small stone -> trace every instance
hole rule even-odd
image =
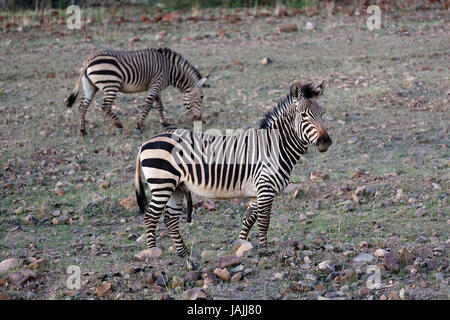
[[[381,248],[378,249],[374,252],[374,256],[377,257],[384,257],[384,256],[388,251],[385,250]]]
[[[96,290],[96,294],[98,297],[102,297],[106,296],[108,292],[112,291],[113,286],[111,285],[113,284],[109,283],[106,282],[102,284],[98,286],[97,286]]]
[[[345,257],[350,257],[356,254],[355,253],[353,250],[347,250],[342,253]]]
[[[379,300],[387,300],[387,298],[384,294],[380,296]]]
[[[158,40],[156,41],[163,40],[167,37],[168,34],[167,31],[164,30],[160,32],[156,35],[155,39]]]
[[[234,273],[241,272],[244,270],[244,266],[242,264],[236,267],[231,269],[230,272]]]
[[[138,243],[145,243],[146,239],[146,234],[143,234],[137,238],[136,241]]]
[[[186,276],[186,280],[190,282],[194,282],[198,280],[201,280],[202,276],[201,272],[197,271],[189,271]]]
[[[65,191],[62,189],[58,188],[55,190],[55,194],[58,196],[63,196],[65,195]]]
[[[15,210],[14,211],[15,214],[18,215],[22,214],[24,212],[23,207],[20,207]]]
[[[282,272],[277,272],[274,274],[274,278],[278,280],[279,280],[283,279],[284,275]]]
[[[136,201],[135,197],[129,197],[121,200],[119,204],[125,209],[129,211],[133,211],[137,204]]]
[[[405,266],[413,263],[414,261],[414,256],[406,249],[408,248],[403,247],[400,251],[400,255],[399,260],[401,265]]]
[[[229,281],[231,278],[230,272],[226,269],[223,269],[217,268],[214,270],[214,274],[216,274],[216,276],[224,281]]]
[[[8,275],[7,279],[8,283],[15,285],[15,286],[19,286],[23,283],[28,280],[29,277],[20,272],[16,273],[12,273]]]
[[[277,31],[280,33],[285,32],[285,33],[290,32],[294,32],[298,31],[298,28],[296,24],[284,24],[286,25],[281,25],[277,27]]]
[[[335,267],[331,260],[327,260],[320,262],[318,265],[319,270],[322,270],[331,272],[335,270]]]
[[[285,248],[290,248],[299,249],[299,244],[297,240],[293,239],[289,239],[289,240],[281,242],[279,245],[280,247]]]
[[[389,252],[384,255],[384,264],[386,268],[390,271],[398,271],[400,267],[399,261],[397,257],[392,253]]]
[[[163,272],[163,273],[159,275],[155,282],[156,286],[162,287],[164,288],[168,286],[168,279],[167,275]]]
[[[388,300],[398,300],[400,299],[398,293],[395,291],[391,291],[388,296]]]
[[[403,287],[399,292],[399,297],[401,300],[405,300],[406,298],[406,291]]]
[[[329,175],[321,171],[316,171],[318,172],[311,172],[310,179],[312,181],[320,180],[324,180],[329,179]]]
[[[103,181],[99,183],[99,187],[102,189],[106,190],[107,189],[111,186],[111,183],[107,181]]]
[[[239,282],[242,278],[242,274],[243,273],[239,272],[235,274],[231,277],[231,282]]]
[[[245,254],[251,251],[253,247],[253,246],[250,241],[242,240],[235,254],[236,254],[237,257],[241,257]]]
[[[372,261],[374,257],[373,256],[372,254],[366,253],[361,253],[352,260],[356,263],[368,263]]]
[[[205,300],[207,299],[207,295],[203,288],[194,288],[190,289],[189,289],[182,293],[181,300]]]
[[[233,256],[227,256],[219,258],[218,268],[223,268],[237,265],[241,263],[242,262],[242,258],[235,255]]]
[[[144,261],[148,259],[155,259],[160,258],[164,255],[163,254],[162,250],[156,247],[153,248],[144,250],[143,250],[138,253],[134,256],[135,261]]]
[[[350,269],[345,272],[344,276],[341,277],[341,282],[344,283],[352,283],[358,281],[358,276],[356,272]]]
[[[303,263],[310,264],[311,264],[311,259],[307,256],[305,256],[303,260],[305,262]]]
[[[271,58],[267,57],[263,58],[262,61],[261,59],[259,63],[263,65],[267,65],[273,63],[273,60]]]
[[[1,293],[0,294],[0,301],[6,301],[11,299],[8,295]]]
[[[8,258],[10,259],[3,260],[0,264],[0,274],[5,272],[9,270],[20,266],[22,262],[20,259],[16,258]]]
[[[367,288],[367,287],[363,287],[358,290],[358,295],[361,296],[366,296],[370,294],[371,293],[370,289]]]
[[[130,43],[135,42],[139,42],[140,40],[140,38],[138,37],[131,37],[129,40]]]
[[[428,213],[426,209],[422,207],[422,208],[417,209],[415,212],[415,216],[421,217],[427,215]]]
[[[307,30],[311,32],[315,30],[315,25],[311,22],[307,22],[306,27]]]

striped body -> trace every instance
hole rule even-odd
[[[106,50],[97,52],[91,56],[84,62],[81,74],[74,90],[68,100],[67,106],[70,107],[74,103],[79,91],[80,81],[83,85],[84,97],[80,105],[80,117],[79,130],[82,135],[86,134],[85,125],[85,115],[91,101],[98,90],[104,93],[102,108],[103,112],[112,119],[116,127],[122,128],[122,124],[115,113],[111,111],[111,106],[115,99],[118,92],[129,93],[148,92],[144,104],[141,108],[136,127],[142,130],[145,119],[155,102],[157,103],[161,122],[164,126],[168,125],[164,115],[164,110],[161,98],[161,91],[170,85],[178,88],[182,94],[182,101],[193,114],[193,119],[201,119],[203,94],[201,87],[206,82],[206,78],[202,77],[198,70],[180,55],[169,49],[150,49],[127,51]]]
[[[266,236],[270,218],[271,207],[274,197],[282,192],[289,182],[290,175],[294,166],[310,144],[316,144],[320,151],[325,151],[332,142],[321,123],[322,109],[317,103],[294,92],[290,94],[280,102],[275,110],[267,115],[259,129],[252,129],[233,136],[212,136],[180,129],[168,131],[155,136],[143,144],[138,155],[136,173],[137,199],[142,211],[145,211],[145,221],[147,229],[147,244],[149,248],[154,247],[154,231],[160,215],[167,208],[166,218],[178,221],[179,213],[181,209],[172,199],[173,194],[182,199],[182,194],[179,189],[187,190],[204,197],[220,199],[243,198],[253,198],[250,205],[251,213],[244,219],[240,239],[246,239],[250,229],[257,220],[260,231],[259,245],[264,246],[268,243]],[[177,226],[169,230],[176,243],[178,254],[183,255],[187,254],[187,250],[182,241]],[[141,169],[152,194],[151,202],[147,204],[144,198],[140,177]],[[304,87],[305,94],[311,94],[312,86]]]

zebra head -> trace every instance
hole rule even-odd
[[[297,132],[303,141],[309,144],[315,145],[320,152],[325,152],[332,143],[332,141],[324,127],[322,117],[325,111],[318,103],[315,99],[323,94],[325,86],[324,82],[316,86],[311,83],[302,84],[298,81],[294,81],[291,85],[290,90],[297,108],[296,111],[295,123]]]
[[[198,81],[196,85],[182,93],[182,101],[185,106],[188,110],[192,112],[192,119],[193,121],[197,120],[201,120],[202,116],[202,105],[204,97],[202,87],[208,78],[204,77]]]

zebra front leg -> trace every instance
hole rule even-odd
[[[241,231],[239,235],[239,239],[243,240],[247,240],[249,232],[253,226],[257,219],[257,201],[251,201],[249,205],[246,215],[242,222],[242,227]]]
[[[160,118],[160,124],[165,127],[167,127],[171,125],[167,120],[164,115],[164,108],[160,97],[158,96],[156,99],[156,101],[158,105],[158,110]]]
[[[166,212],[164,218],[164,222],[169,231],[170,236],[172,240],[175,244],[178,255],[182,257],[189,255],[189,251],[185,245],[179,231],[179,226],[180,216],[182,213],[182,207],[184,195],[182,191],[178,190],[173,193],[171,198],[169,201]]]
[[[159,79],[154,81],[151,86],[149,90],[149,92],[146,98],[145,97],[145,102],[140,111],[138,120],[136,124],[136,129],[141,130],[141,132],[144,128],[144,122],[148,114],[152,108],[155,100],[159,99],[161,88],[161,82],[160,77]]]
[[[267,247],[267,232],[269,227],[270,221],[270,217],[273,200],[273,196],[267,197],[258,197],[258,211],[257,224],[259,231],[259,248]]]

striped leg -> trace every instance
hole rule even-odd
[[[243,240],[247,240],[247,239],[249,232],[253,226],[257,219],[257,201],[253,201],[251,202],[250,202],[246,216],[243,220],[242,223],[242,228],[239,237],[239,239]]]
[[[267,247],[267,232],[269,227],[270,221],[270,217],[273,200],[274,195],[268,195],[267,192],[264,192],[263,195],[258,195],[258,214],[257,223],[259,231],[259,247]]]
[[[158,105],[158,109],[160,118],[160,122],[162,126],[166,127],[169,126],[169,123],[166,118],[165,120],[164,112],[164,108],[160,97],[158,96],[157,95],[156,101]]]
[[[149,90],[149,92],[145,100],[145,104],[141,107],[138,120],[136,124],[136,129],[143,130],[144,128],[144,122],[148,114],[152,108],[153,106],[154,101],[159,99],[159,97],[161,89],[161,82],[158,80],[153,83],[152,84]]]
[[[167,204],[170,195],[164,194],[165,193],[160,194],[152,192],[152,196],[150,204],[147,206],[146,211],[144,217],[144,223],[146,228],[147,248],[150,249],[156,246],[156,229],[157,223]]]
[[[82,81],[84,96],[79,106],[79,132],[81,136],[82,136],[86,135],[85,120],[85,116],[92,100],[98,90],[86,77],[87,76],[83,76]]]
[[[176,246],[177,254],[182,257],[186,256],[190,253],[184,243],[179,231],[179,226],[180,216],[182,213],[182,209],[184,194],[181,190],[178,189],[173,193],[171,198],[170,198],[164,218],[164,222],[168,229],[171,237]]]
[[[102,110],[106,116],[107,116],[113,120],[114,124],[117,128],[123,128],[123,127],[118,117],[111,109],[112,104],[114,101],[119,90],[118,88],[114,86],[115,87],[108,87],[104,88],[104,97],[102,105]]]

